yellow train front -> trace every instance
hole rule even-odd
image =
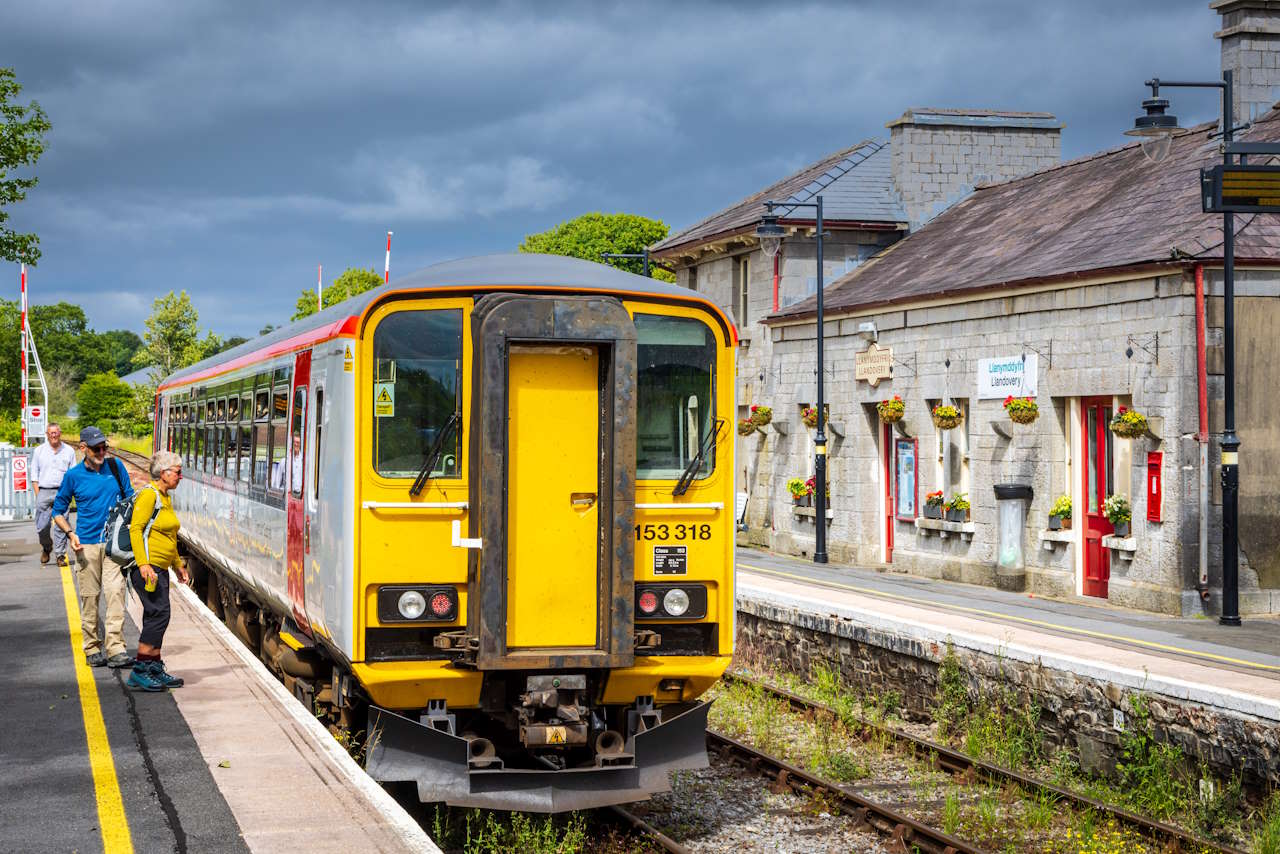
[[[285,571],[274,579],[233,566],[233,545],[219,546],[215,518],[193,527],[188,545],[214,572],[237,621],[258,619],[260,642],[302,696],[343,709],[343,721],[358,723],[367,709],[367,770],[378,781],[416,783],[421,800],[506,809],[561,811],[635,800],[668,788],[670,770],[705,766],[706,704],[698,700],[730,663],[734,632],[733,548],[734,330],[719,308],[698,294],[586,261],[515,254],[466,260],[428,268],[354,300],[355,307],[279,337],[296,349],[240,358],[295,366],[289,380],[287,436],[261,431],[271,450],[240,449],[281,474],[284,503],[278,549],[264,548]],[[216,363],[163,386],[179,402],[218,374]],[[202,505],[188,496],[187,512],[218,517],[205,492]],[[281,665],[280,638],[295,652]]]

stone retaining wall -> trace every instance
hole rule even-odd
[[[947,640],[923,638],[865,625],[837,615],[825,616],[740,595],[738,603],[737,642],[739,650],[756,649],[764,659],[806,675],[815,662],[837,667],[846,684],[866,693],[898,692],[904,717],[915,720],[931,719],[936,702],[938,668],[947,651]],[[975,704],[1010,689],[1036,701],[1041,707],[1040,728],[1046,740],[1056,748],[1063,745],[1077,750],[1082,768],[1105,774],[1112,772],[1119,753],[1119,730],[1115,725],[1117,709],[1127,717],[1135,689],[1108,680],[1048,666],[1043,662],[953,643],[952,648],[966,677],[969,696]],[[1156,740],[1175,742],[1188,757],[1204,761],[1219,777],[1242,773],[1246,787],[1267,788],[1280,785],[1280,721],[1145,690]]]

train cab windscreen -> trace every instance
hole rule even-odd
[[[705,323],[693,318],[638,314],[634,318],[637,335],[638,432],[637,441],[637,479],[670,479],[682,477],[703,446],[715,422],[714,374],[716,349],[713,332]],[[714,446],[705,451],[695,476],[704,477],[714,469]]]
[[[416,477],[439,436],[460,406],[460,373],[462,342],[462,311],[454,309],[402,311],[383,318],[374,334],[373,431],[375,472],[384,477]],[[448,437],[430,477],[457,477],[459,473],[459,445],[462,430],[454,430]]]

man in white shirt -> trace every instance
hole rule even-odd
[[[292,489],[296,491],[301,487],[303,475],[303,458],[300,435],[292,436],[291,448],[286,459],[276,461],[273,465],[272,478],[272,486],[277,489],[284,490]]]
[[[60,426],[56,423],[50,423],[46,432],[47,441],[34,449],[31,460],[29,475],[34,487],[36,502],[35,521],[42,549],[41,564],[47,564],[53,553],[59,565],[67,564],[68,536],[61,529],[51,525],[53,503],[65,474],[75,463],[75,452],[71,445],[62,442]]]

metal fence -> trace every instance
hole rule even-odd
[[[34,518],[35,506],[35,496],[30,487],[29,466],[32,448],[21,448],[0,444],[0,521],[10,521]],[[15,490],[15,471],[14,460],[19,457],[23,460],[18,463],[19,476],[18,481],[27,485],[25,490]]]

